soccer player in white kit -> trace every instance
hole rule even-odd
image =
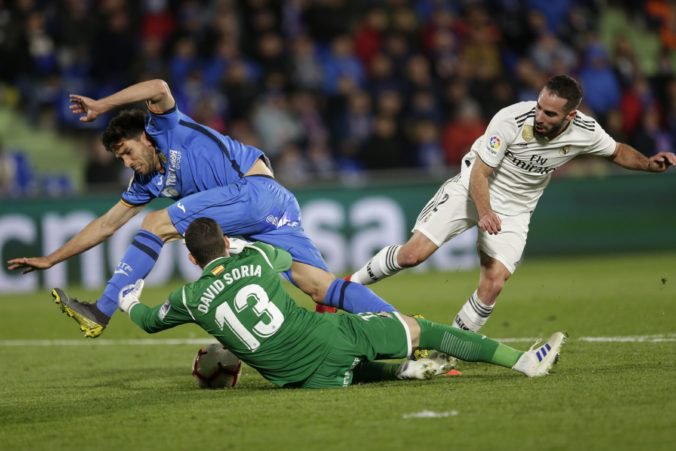
[[[676,154],[662,151],[649,158],[627,144],[615,142],[593,118],[577,110],[583,95],[581,85],[569,75],[558,75],[549,79],[536,101],[520,102],[504,108],[493,117],[483,136],[477,139],[461,164],[461,173],[446,181],[419,214],[410,239],[405,244],[389,246],[382,249],[365,265],[349,277],[352,282],[370,284],[397,273],[405,268],[416,266],[430,257],[441,245],[467,229],[478,225],[478,248],[480,259],[480,277],[478,286],[456,315],[452,325],[476,332],[485,324],[505,283],[517,268],[525,248],[531,216],[555,169],[579,155],[594,155],[606,158],[624,168],[649,172],[663,172],[676,163]]]

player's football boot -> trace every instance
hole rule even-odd
[[[336,313],[337,311],[338,310],[334,307],[322,304],[315,304],[315,311],[319,313]]]
[[[84,333],[85,337],[91,338],[95,338],[102,334],[109,321],[110,318],[100,311],[94,303],[85,303],[69,297],[64,291],[58,288],[54,288],[51,293],[54,301],[61,309],[63,313],[72,318],[79,324],[80,330]]]
[[[562,346],[565,342],[567,335],[563,332],[556,332],[542,345],[535,344],[527,351],[523,354],[512,368],[513,369],[529,377],[538,377],[547,375],[552,366],[558,361]]]
[[[431,351],[428,358],[423,358],[416,360],[405,360],[401,365],[397,373],[397,379],[411,379],[424,380],[432,378],[433,376],[445,373],[453,368],[455,359],[447,354],[436,351]]]

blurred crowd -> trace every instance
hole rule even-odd
[[[161,77],[169,83],[181,110],[200,122],[264,150],[271,157],[278,178],[291,184],[358,176],[368,170],[413,169],[447,175],[500,108],[520,100],[533,100],[549,75],[568,73],[580,79],[586,92],[583,110],[593,115],[615,139],[631,143],[648,156],[659,150],[673,150],[676,137],[676,2],[669,0],[627,1],[573,0],[121,0],[0,1],[0,84],[15,90],[15,107],[32,122],[48,111],[58,131],[83,133],[83,125],[68,112],[68,92],[99,98],[138,81]],[[91,145],[87,182],[115,181],[118,166],[99,146]],[[8,151],[0,150],[0,193],[7,190],[3,182]],[[98,120],[94,126],[103,127],[107,120]]]

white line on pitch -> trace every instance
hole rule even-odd
[[[94,340],[82,338],[83,339],[65,339],[43,340],[39,339],[17,340],[0,340],[0,347],[25,346],[119,346],[123,345],[136,346],[151,346],[182,345],[204,345],[216,342],[216,339],[100,339]]]
[[[589,336],[575,337],[569,337],[567,341],[577,341],[591,343],[651,343],[672,342],[676,342],[676,333],[670,333],[668,334],[642,335],[622,336],[601,336],[593,337]],[[498,338],[499,341],[508,343],[513,342],[542,341],[544,337],[531,337],[529,338]]]
[[[37,347],[60,346],[132,346],[205,345],[215,342],[215,339],[204,338],[200,339],[155,339],[151,338],[143,339],[98,339],[94,340],[83,338],[79,339],[28,339],[24,340],[18,339],[12,339],[0,340],[0,347],[25,347],[32,346]],[[577,341],[591,343],[651,343],[676,342],[676,333],[668,334],[621,336],[606,336],[592,337],[586,336],[569,338],[569,341]],[[500,338],[499,341],[508,343],[513,342],[532,342],[542,339],[537,337],[515,337],[511,338]]]

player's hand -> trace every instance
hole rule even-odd
[[[7,265],[8,270],[22,270],[22,274],[26,274],[35,270],[42,270],[51,268],[54,264],[46,257],[33,257],[29,258],[25,257],[8,260]]]
[[[650,172],[663,172],[667,170],[670,166],[676,165],[676,154],[669,152],[660,152],[655,155],[649,158],[649,165],[648,167]]]
[[[81,115],[79,119],[83,122],[90,122],[95,120],[100,115],[106,112],[106,111],[96,100],[83,96],[71,94],[69,97],[70,99],[70,103],[69,107],[72,113],[77,115]]]
[[[144,285],[143,279],[138,279],[135,284],[128,285],[122,288],[119,293],[118,298],[118,303],[120,310],[128,314],[133,307],[134,306],[140,303],[140,298]]]
[[[498,234],[501,230],[501,219],[495,212],[491,211],[481,217],[478,224],[479,228],[484,231],[492,235]]]

